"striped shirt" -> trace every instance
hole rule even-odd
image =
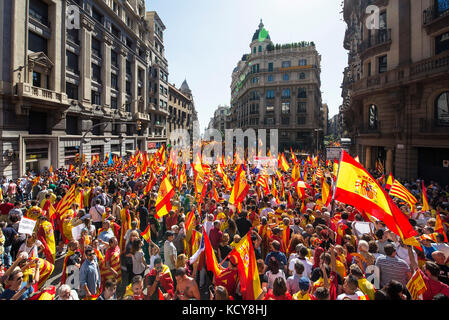
[[[408,281],[408,275],[411,271],[409,265],[403,260],[397,257],[398,256],[393,257],[389,257],[385,255],[382,255],[377,258],[375,265],[380,269],[380,283],[381,289],[392,280],[400,281],[405,287]]]

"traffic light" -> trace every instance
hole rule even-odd
[[[137,123],[137,131],[140,131],[142,127],[142,124],[140,120],[138,120]]]

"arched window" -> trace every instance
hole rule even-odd
[[[263,46],[259,45],[258,50],[258,52],[262,52],[262,47]]]
[[[377,129],[378,127],[378,113],[377,106],[373,104],[369,106],[369,128],[373,129]]]
[[[440,94],[435,101],[435,121],[437,125],[442,126],[449,126],[449,91],[447,91]]]

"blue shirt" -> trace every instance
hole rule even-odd
[[[10,300],[18,291],[14,291],[9,289],[6,289],[0,296],[0,300]],[[19,300],[27,300],[34,292],[34,290],[32,286],[31,287],[26,289],[22,295],[17,299]],[[27,283],[25,282],[23,282],[19,290],[19,291],[23,288],[25,287]]]
[[[108,243],[110,239],[114,237],[114,234],[112,230],[110,229],[108,230],[103,231],[98,235],[98,239],[100,240]]]
[[[86,284],[91,294],[96,294],[98,288],[100,288],[101,282],[99,267],[96,258],[93,261],[85,260],[80,269],[80,295],[85,296],[86,292],[83,286]]]

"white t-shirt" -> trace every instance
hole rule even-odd
[[[102,216],[105,211],[105,207],[101,205],[96,205],[92,207],[91,207],[89,211],[89,213],[92,219],[92,222],[102,222]]]
[[[144,256],[144,254],[142,250],[138,250],[132,257],[133,273],[136,274],[140,274],[144,272],[145,270],[145,265],[142,260]]]
[[[36,240],[34,245],[32,247],[28,247],[25,241],[20,247],[18,253],[23,252],[29,253],[28,254],[28,256],[31,257],[38,257],[38,248],[42,246],[42,243],[38,240]]]
[[[214,226],[214,221],[206,221],[204,225],[205,230],[207,235],[209,236],[210,229],[211,230]]]
[[[158,258],[160,259],[161,258],[159,254],[155,255],[151,255],[150,259],[149,268],[151,271],[154,267],[154,261]]]
[[[286,276],[285,278],[285,273],[281,270],[279,270],[277,274],[273,274],[271,271],[267,271],[265,274],[267,278],[268,286],[268,287],[266,288],[271,289],[273,288],[273,284],[276,278],[280,277],[283,278],[286,283],[287,283]]]
[[[309,278],[310,280],[310,276],[312,272],[313,266],[313,265],[307,258],[304,260],[303,260],[299,258],[294,258],[289,261],[289,265],[288,269],[293,273],[291,274],[295,274],[295,264],[297,261],[302,263],[304,265],[304,269],[303,276]]]
[[[351,300],[359,300],[359,297],[365,296],[364,295],[361,291],[357,290],[354,295],[349,295],[345,293],[343,293],[337,296],[337,300],[344,300],[345,298],[349,298]]]
[[[411,264],[408,252],[408,249],[400,246],[397,243],[396,250],[396,255],[403,260],[410,266]],[[418,261],[416,252],[413,249],[414,260],[417,261]]]
[[[170,257],[174,256],[176,261],[177,255],[177,250],[173,243],[167,240],[166,240],[164,244],[164,262],[171,270],[175,269],[175,266],[172,260],[174,260]]]

